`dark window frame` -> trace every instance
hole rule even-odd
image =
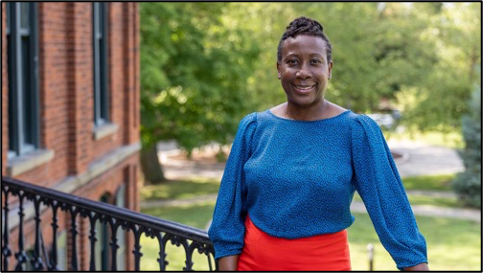
[[[110,119],[109,114],[109,90],[108,41],[108,3],[104,2],[94,2],[92,6],[93,37],[93,78],[94,100],[94,125],[99,126],[108,123]]]
[[[9,96],[8,103],[9,113],[8,117],[9,121],[8,125],[9,137],[8,159],[25,154],[39,148],[40,144],[39,97],[39,74],[38,23],[37,3],[33,2],[11,2],[6,4],[7,10],[7,25],[6,32],[7,36],[8,76]],[[27,11],[22,9],[27,7]]]

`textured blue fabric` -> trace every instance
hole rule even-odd
[[[214,244],[216,258],[240,254],[242,250],[245,230],[244,223],[247,213],[256,226],[271,236],[291,239],[337,232],[347,228],[353,223],[354,219],[350,211],[350,206],[355,190],[360,194],[368,211],[380,240],[396,262],[399,269],[427,262],[425,238],[420,233],[391,154],[378,125],[368,116],[355,114],[349,110],[335,117],[314,121],[297,121],[278,117],[268,110],[263,112],[248,114],[240,123],[223,176],[209,234],[210,238]]]

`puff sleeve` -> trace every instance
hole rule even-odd
[[[211,226],[208,232],[209,236],[215,247],[215,258],[218,259],[222,257],[239,254],[242,252],[245,230],[244,222],[247,215],[246,201],[247,191],[245,183],[244,169],[244,165],[250,156],[251,150],[251,140],[256,128],[256,113],[252,113],[243,118],[239,124],[238,130],[232,146],[230,154],[228,158],[220,186]]]
[[[352,124],[352,153],[353,165],[356,178],[356,189],[363,201],[382,244],[391,255],[400,270],[404,268],[427,262],[426,242],[419,230],[397,169],[390,151],[379,127],[372,119],[365,115],[357,115]]]

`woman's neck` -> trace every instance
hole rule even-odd
[[[330,103],[323,99],[316,104],[306,107],[301,107],[287,102],[283,105],[282,109],[282,113],[286,118],[295,120],[308,121],[318,120],[326,118],[329,105]]]

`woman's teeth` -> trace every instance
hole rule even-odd
[[[306,92],[310,90],[314,87],[314,85],[312,86],[295,86],[296,89],[302,92]]]

